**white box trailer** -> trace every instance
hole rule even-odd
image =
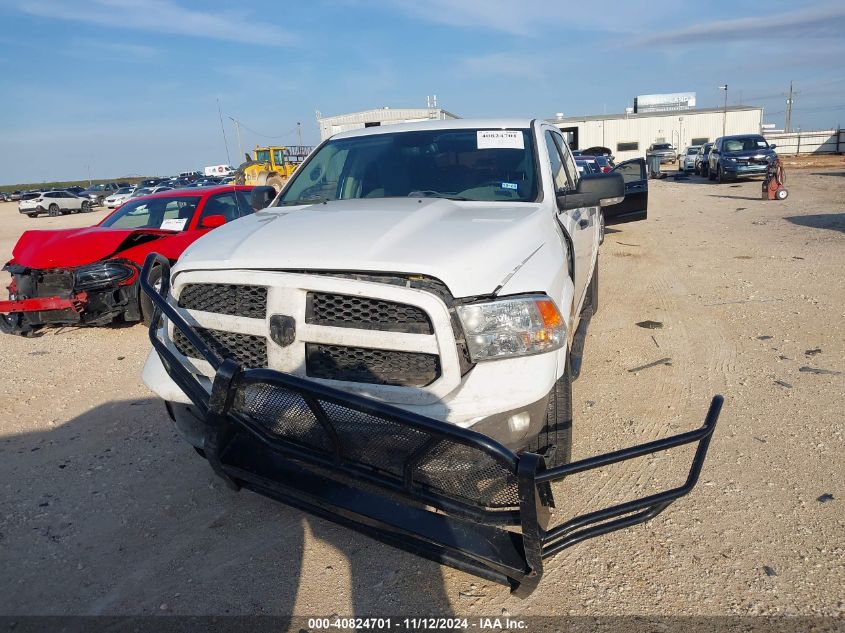
[[[220,165],[206,166],[204,169],[204,176],[208,177],[213,176],[228,176],[234,174],[236,170],[230,165],[222,164],[224,165]]]

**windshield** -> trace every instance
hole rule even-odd
[[[689,155],[697,154],[699,151],[700,147],[696,146],[692,147],[689,147],[686,153]]]
[[[669,144],[656,144],[652,147],[656,150],[669,150],[673,147]]]
[[[259,150],[255,151],[256,161],[261,162],[270,162],[270,155],[269,150]]]
[[[131,201],[121,207],[114,213],[103,221],[101,226],[128,229],[142,228],[180,231],[187,228],[200,200],[200,196],[194,197],[180,196],[176,197],[162,197]]]
[[[421,131],[388,133],[334,140],[324,144],[309,161],[296,171],[278,204],[285,205],[344,199],[409,197],[441,197],[459,200],[528,202],[536,199],[538,190],[533,153],[532,135],[529,130],[438,129]]]
[[[749,137],[729,138],[724,140],[724,151],[728,152],[751,151],[762,149],[768,149],[768,144],[764,138],[760,136],[747,136]]]

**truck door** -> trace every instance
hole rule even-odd
[[[614,205],[603,207],[603,211],[606,225],[647,219],[648,191],[648,179],[645,159],[637,158],[620,163],[610,173],[622,174],[625,185],[625,197],[623,201]]]
[[[584,207],[575,209],[559,210],[557,214],[558,220],[572,240],[574,251],[574,276],[573,281],[575,290],[576,306],[580,304],[592,273],[592,268],[598,243],[599,227],[598,207]],[[576,165],[559,132],[546,129],[545,140],[550,161],[556,194],[575,190],[579,176]]]

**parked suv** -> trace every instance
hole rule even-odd
[[[115,183],[102,183],[100,184],[92,185],[77,195],[81,197],[89,199],[95,206],[102,206],[104,202],[105,198],[119,190],[120,187]]]
[[[720,183],[726,180],[734,180],[739,177],[746,176],[765,175],[769,165],[777,156],[774,150],[777,145],[771,145],[760,135],[736,135],[716,138],[708,158],[708,179],[716,181]]]

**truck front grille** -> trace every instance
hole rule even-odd
[[[183,308],[214,313],[252,318],[265,318],[267,307],[267,288],[262,286],[225,284],[187,284],[180,293],[178,305]]]
[[[433,330],[429,317],[423,310],[415,306],[367,297],[329,293],[309,292],[307,296],[306,315],[306,323],[317,325],[409,333],[432,334]]]
[[[422,387],[432,383],[440,376],[440,362],[438,356],[424,353],[317,344],[306,344],[306,372],[309,377],[371,384],[413,387]]]
[[[267,351],[267,339],[259,336],[201,328],[195,328],[196,333],[221,357],[233,359],[247,368],[262,368],[268,366]],[[173,342],[177,350],[186,357],[201,359],[201,355],[180,330],[174,330]]]

